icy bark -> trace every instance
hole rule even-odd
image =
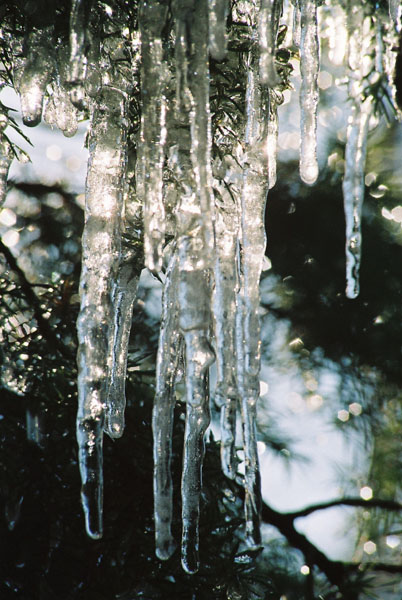
[[[228,0],[210,0],[208,5],[209,27],[209,51],[212,57],[216,60],[223,60],[225,57],[227,48],[226,47],[227,43],[226,34],[226,21],[229,10],[229,5]]]
[[[317,149],[316,131],[317,127],[317,109],[319,96],[318,89],[319,51],[317,28],[317,0],[300,0],[301,27],[300,56],[301,83],[300,92],[301,126],[300,167],[300,176],[304,182],[311,185],[315,182],[318,176]]]
[[[241,200],[242,215],[241,219],[241,251],[240,258],[241,286],[238,298],[237,329],[236,333],[237,349],[237,373],[241,399],[241,406],[245,459],[245,498],[246,540],[250,547],[258,547],[261,541],[259,516],[261,503],[260,480],[256,434],[256,405],[259,394],[259,380],[261,343],[258,311],[259,305],[259,283],[265,249],[264,213],[268,188],[267,181],[267,163],[265,146],[267,133],[268,111],[268,93],[259,87],[254,59],[250,56],[247,77],[245,151],[243,159],[243,182]]]
[[[22,118],[25,125],[32,127],[38,125],[41,120],[45,93],[47,84],[49,83],[53,74],[54,66],[54,61],[52,43],[53,27],[49,27],[41,30],[32,29],[27,38],[25,46],[25,55],[26,57],[19,85]]]
[[[175,383],[181,351],[181,339],[178,320],[178,258],[174,252],[170,260],[165,279],[162,308],[161,324],[156,369],[156,393],[154,403],[152,420],[154,444],[154,508],[156,551],[158,558],[165,560],[171,556],[176,546],[172,536],[171,529],[173,510],[173,490],[170,464],[172,451],[171,445],[173,426],[173,416],[175,400]]]
[[[259,34],[260,56],[260,79],[261,83],[270,87],[274,87],[278,84],[280,80],[278,76],[275,64],[276,50],[276,41],[278,29],[278,25],[282,6],[281,0],[261,0],[261,4],[259,14]]]
[[[96,539],[102,536],[102,496],[103,492],[102,449],[103,431],[110,384],[109,379],[111,364],[110,342],[113,337],[115,281],[117,277],[121,247],[121,217],[126,145],[125,98],[118,90],[105,88],[93,112],[91,125],[90,154],[86,186],[86,208],[83,244],[82,273],[80,283],[81,306],[77,324],[79,345],[78,354],[78,382],[79,404],[77,419],[77,437],[79,448],[79,462],[82,481],[82,498],[88,535]]]

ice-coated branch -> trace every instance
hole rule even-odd
[[[300,64],[301,76],[300,99],[301,121],[300,168],[300,176],[304,182],[311,185],[315,182],[318,176],[317,149],[317,109],[319,96],[318,87],[319,57],[319,46],[317,28],[317,0],[300,0],[301,35],[300,48]]]
[[[112,356],[111,347],[114,337],[114,303],[121,248],[121,217],[123,201],[123,186],[126,162],[126,98],[120,91],[114,88],[104,88],[92,115],[89,149],[90,153],[86,185],[86,199],[85,224],[82,241],[83,253],[80,286],[81,305],[77,324],[78,336],[78,384],[79,404],[77,418],[77,437],[79,448],[79,462],[82,481],[82,498],[86,521],[87,534],[96,539],[102,536],[102,495],[103,485],[102,462],[102,443],[105,413],[108,402]]]

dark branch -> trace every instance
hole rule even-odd
[[[309,566],[315,565],[325,574],[331,584],[336,585],[343,594],[344,600],[352,599],[354,595],[349,595],[348,588],[350,576],[362,569],[367,570],[383,571],[391,573],[402,573],[402,565],[398,565],[382,563],[347,563],[331,560],[303,535],[297,531],[294,525],[295,519],[313,513],[314,511],[341,505],[378,507],[390,510],[400,510],[402,506],[396,502],[384,500],[373,500],[367,501],[357,498],[349,498],[315,505],[300,511],[291,513],[280,513],[263,502],[261,517],[263,521],[277,528],[286,539],[290,545],[299,550],[304,554],[306,562]]]
[[[379,499],[364,500],[360,498],[345,498],[343,499],[338,499],[309,506],[299,511],[285,513],[287,517],[291,518],[293,520],[298,518],[307,516],[317,511],[339,506],[347,506],[369,508],[381,508],[385,510],[396,511],[402,510],[402,504],[391,500]]]

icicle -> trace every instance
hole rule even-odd
[[[208,13],[206,0],[176,0],[173,4],[173,14],[176,19],[176,72],[178,99],[182,112],[177,114],[178,123],[182,122],[181,134],[178,140],[182,177],[182,195],[177,214],[177,244],[179,260],[179,325],[185,341],[186,371],[186,399],[187,403],[182,482],[182,566],[188,573],[195,573],[198,568],[198,527],[202,464],[204,451],[204,436],[209,420],[208,368],[215,358],[208,340],[210,321],[210,290],[207,269],[212,266],[213,232],[213,217],[211,193],[209,87],[208,56]],[[191,131],[191,172],[186,165],[188,159],[188,123]]]
[[[300,104],[301,114],[301,135],[300,158],[300,176],[304,182],[311,185],[315,182],[318,176],[316,132],[317,128],[318,84],[319,58],[319,50],[317,28],[317,0],[300,0],[301,20],[300,68],[301,72]]]
[[[67,49],[63,47],[58,49],[57,66],[57,76],[52,84],[53,90],[53,95],[52,100],[54,108],[54,115],[53,119],[55,124],[63,133],[67,137],[72,137],[77,132],[78,126],[78,110],[72,103],[66,88],[68,77],[69,58]]]
[[[0,115],[1,120],[0,127],[0,209],[5,199],[7,190],[8,173],[11,163],[13,159],[12,151],[10,145],[3,132],[3,130],[7,125],[7,119]]]
[[[26,57],[24,66],[20,81],[19,88],[22,118],[25,125],[35,127],[41,121],[44,97],[47,85],[51,78],[54,67],[53,54],[51,45],[52,41],[53,27],[49,27],[41,30],[33,29],[28,36],[26,44]]]
[[[144,0],[140,3],[139,24],[141,36],[141,91],[142,105],[138,171],[138,184],[139,194],[143,197],[144,207],[144,240],[145,264],[152,271],[160,271],[162,264],[162,253],[165,231],[165,215],[162,195],[164,152],[164,148],[166,136],[166,97],[167,70],[164,63],[162,33],[167,15],[168,7],[166,1],[150,2]]]
[[[117,89],[105,88],[93,113],[91,126],[90,153],[86,186],[86,213],[83,237],[83,254],[80,286],[81,304],[77,325],[79,346],[78,353],[78,382],[79,404],[77,418],[77,437],[79,448],[79,460],[82,482],[82,501],[85,514],[87,534],[96,539],[102,536],[102,500],[103,488],[102,455],[103,430],[105,423],[105,412],[109,389],[108,379],[111,362],[110,341],[113,337],[114,306],[113,301],[121,247],[121,228],[122,188],[124,179],[126,134],[125,115],[125,98]]]
[[[292,0],[293,8],[293,27],[292,29],[293,45],[299,48],[301,39],[301,25],[300,2],[302,0]]]
[[[209,19],[209,51],[213,59],[220,61],[225,58],[227,49],[226,30],[226,21],[229,9],[228,0],[210,0],[209,3],[208,13]]]
[[[364,194],[364,174],[367,145],[367,139],[370,117],[372,113],[373,104],[371,98],[367,98],[361,106],[355,105],[352,109],[352,114],[349,121],[345,154],[345,171],[343,183],[343,190],[346,227],[346,294],[348,298],[353,299],[359,295],[359,274],[361,250],[361,217]]]
[[[260,54],[260,82],[270,87],[274,87],[280,82],[275,65],[276,55],[276,42],[279,20],[282,7],[282,0],[261,0],[261,5],[259,13],[259,32]]]
[[[273,90],[269,90],[269,115],[267,133],[267,152],[268,174],[268,178],[269,190],[276,184],[277,145],[278,137],[278,116],[277,107],[278,103],[276,94]]]
[[[105,426],[105,430],[111,438],[118,438],[122,436],[124,429],[124,415],[126,403],[125,387],[126,379],[129,338],[131,329],[133,308],[139,280],[138,258],[135,252],[125,252],[119,264],[113,298],[113,310],[114,314],[113,333],[110,337],[111,350],[111,360],[110,375]]]
[[[367,139],[370,118],[373,111],[373,98],[369,94],[364,100],[364,93],[365,77],[370,71],[373,61],[371,40],[376,35],[371,30],[371,22],[370,17],[366,18],[365,7],[350,5],[348,25],[349,41],[348,46],[349,82],[348,91],[352,106],[347,131],[347,136],[345,152],[345,171],[343,183],[343,191],[346,226],[346,297],[353,299],[359,295],[359,274],[361,251],[361,215],[364,196],[364,174],[367,146]],[[371,57],[369,61],[364,59],[369,56]]]
[[[84,84],[87,72],[87,60],[90,44],[90,29],[89,25],[92,2],[92,0],[72,0],[70,20],[70,57],[67,80],[71,87],[71,101],[79,109],[83,108],[85,95],[84,88]]]
[[[256,404],[259,394],[260,346],[261,347],[258,311],[259,305],[259,283],[265,249],[265,235],[264,220],[266,196],[268,191],[267,178],[266,142],[268,115],[268,92],[258,86],[255,60],[252,55],[248,61],[246,104],[245,154],[243,160],[243,181],[241,201],[242,210],[240,259],[241,287],[238,297],[237,324],[236,332],[238,385],[240,390],[245,459],[245,498],[246,540],[249,546],[256,547],[260,545],[260,512],[261,498],[259,469],[256,434]]]
[[[211,145],[209,95],[208,44],[208,16],[206,0],[175,0],[173,6],[176,19],[176,70],[178,107],[189,113],[192,139],[191,156],[197,192],[201,210],[200,217],[201,221],[203,244],[203,252],[199,255],[204,267],[199,264],[199,268],[207,268],[212,266],[213,256],[213,207],[211,187],[211,160],[210,149]]]
[[[176,546],[172,536],[171,529],[173,510],[173,488],[170,468],[171,458],[171,443],[173,427],[173,415],[175,400],[175,382],[181,351],[181,337],[179,332],[178,313],[178,257],[173,252],[166,274],[163,296],[162,312],[156,371],[156,392],[153,411],[154,465],[154,506],[156,555],[163,560],[168,559],[174,551]]]
[[[238,397],[235,363],[236,349],[235,339],[236,291],[238,287],[238,281],[236,265],[237,237],[239,226],[239,208],[222,185],[221,193],[225,203],[216,200],[215,247],[216,257],[214,270],[215,290],[213,301],[214,319],[214,329],[216,345],[217,379],[215,393],[215,401],[221,410],[221,459],[223,472],[231,479],[235,478],[237,465],[235,451],[236,423],[236,408]]]
[[[401,9],[401,5],[400,0],[389,0],[389,13],[394,22],[396,28],[399,32],[400,27]]]

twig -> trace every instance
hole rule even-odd
[[[344,498],[342,499],[337,499],[323,503],[315,504],[298,511],[285,513],[289,518],[294,519],[307,516],[317,511],[343,505],[346,506],[370,508],[381,508],[386,510],[395,511],[402,510],[402,504],[395,501],[383,499],[374,499],[366,500],[359,498]]]

